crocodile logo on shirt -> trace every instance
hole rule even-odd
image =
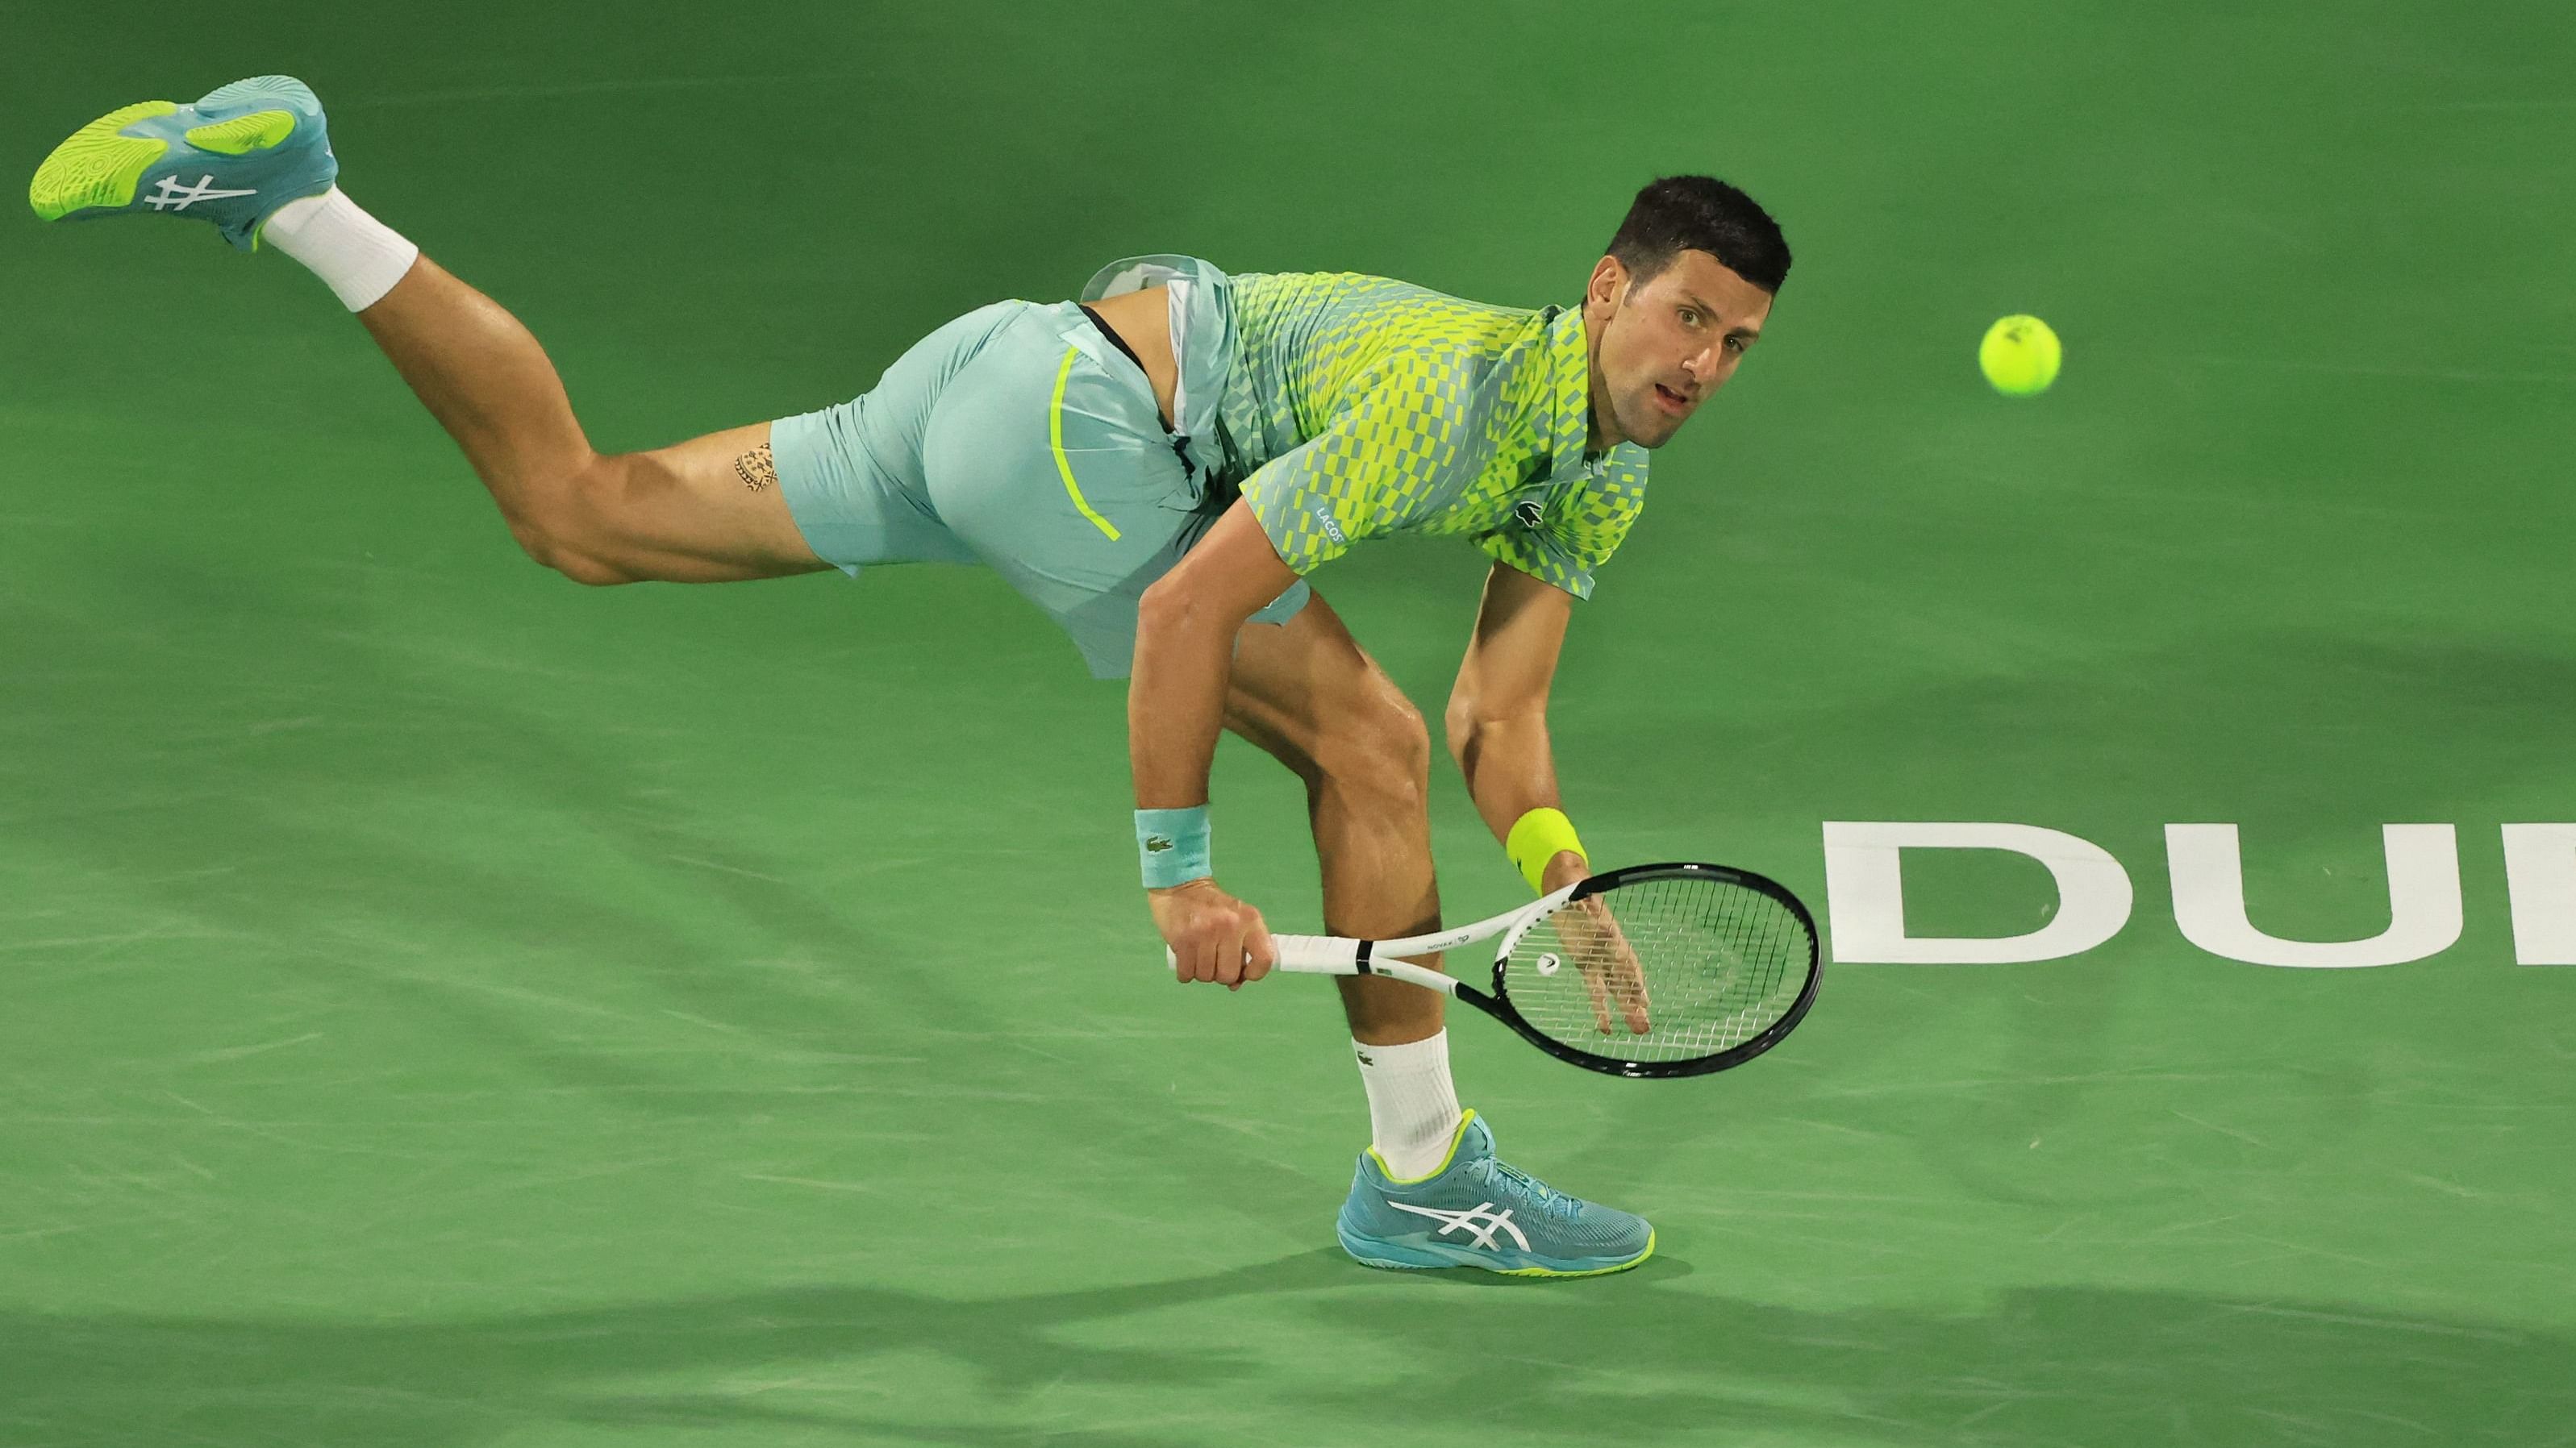
[[[1535,499],[1524,499],[1514,505],[1512,511],[1514,518],[1526,528],[1533,529],[1540,527],[1544,519],[1543,505]]]

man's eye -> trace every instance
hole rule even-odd
[[[1691,308],[1680,308],[1679,313],[1680,318],[1684,325],[1692,327],[1698,326],[1701,320],[1700,314]]]
[[[1730,336],[1725,341],[1725,347],[1730,351],[1741,355],[1745,350],[1745,344],[1742,338]]]

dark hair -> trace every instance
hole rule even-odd
[[[1791,266],[1790,251],[1774,219],[1742,190],[1711,177],[1686,175],[1657,179],[1641,190],[1607,249],[1640,283],[1663,271],[1682,250],[1703,250],[1760,290],[1776,294]]]

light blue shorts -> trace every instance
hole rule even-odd
[[[1010,301],[980,308],[937,329],[895,361],[872,391],[847,403],[774,422],[771,440],[781,491],[805,540],[818,556],[852,574],[878,564],[935,561],[989,566],[1066,630],[1096,678],[1122,678],[1130,672],[1141,594],[1179,559],[1213,521],[1207,475],[1185,464],[1161,422],[1147,377],[1075,304]],[[1284,624],[1310,596],[1300,581],[1253,621]]]

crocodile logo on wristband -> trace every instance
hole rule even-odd
[[[1145,809],[1136,811],[1136,835],[1143,882],[1147,889],[1170,889],[1210,876],[1208,807],[1201,805],[1174,809]]]

